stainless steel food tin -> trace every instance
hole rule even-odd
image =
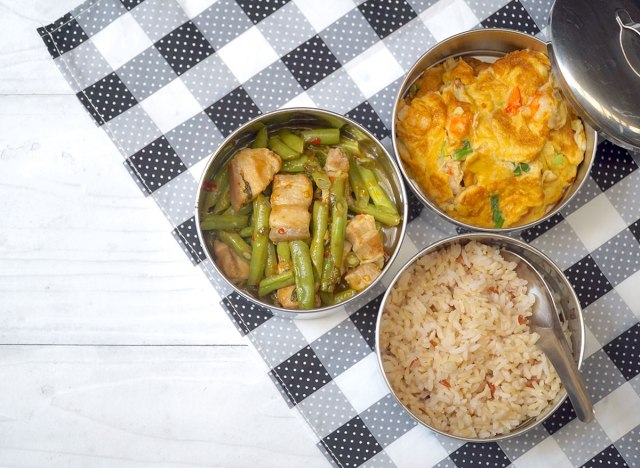
[[[211,243],[207,241],[207,235],[200,229],[201,205],[206,195],[204,188],[205,182],[231,159],[238,150],[247,146],[255,137],[257,130],[263,125],[267,126],[270,132],[285,128],[317,128],[331,126],[331,121],[338,121],[349,125],[359,133],[360,145],[378,160],[390,178],[394,197],[398,203],[402,221],[396,230],[394,238],[387,240],[392,247],[392,252],[379,277],[365,290],[339,305],[344,306],[353,301],[360,301],[363,295],[376,286],[395,260],[405,235],[408,211],[406,190],[402,181],[402,175],[394,159],[376,138],[366,129],[351,119],[335,113],[323,110],[310,108],[289,108],[271,112],[253,119],[239,128],[227,137],[220,146],[210,157],[199,184],[195,208],[196,226],[203,250],[217,272],[234,291],[251,301],[270,310],[277,315],[289,318],[319,318],[338,310],[338,306],[329,306],[302,311],[286,309],[268,303],[233,284],[218,267],[214,260]]]
[[[502,440],[519,435],[540,424],[554,412],[558,409],[567,395],[563,388],[554,401],[548,406],[547,410],[536,418],[532,418],[526,421],[510,433],[483,439],[473,439],[460,437],[440,431],[430,426],[421,420],[408,409],[398,397],[387,377],[383,368],[380,344],[381,322],[390,293],[401,275],[420,258],[457,242],[463,245],[471,241],[481,242],[499,249],[513,252],[523,257],[541,274],[550,290],[557,307],[561,321],[567,321],[569,330],[571,334],[571,345],[574,359],[580,369],[584,357],[585,337],[585,330],[581,307],[578,298],[561,269],[557,266],[544,254],[522,241],[502,235],[487,233],[470,233],[444,239],[429,246],[418,253],[396,274],[385,294],[381,303],[376,325],[376,352],[379,365],[385,381],[391,392],[398,401],[409,414],[421,424],[433,431],[454,438],[471,442],[489,442]]]
[[[396,96],[393,112],[394,124],[392,134],[394,151],[398,157],[400,167],[411,188],[425,205],[450,222],[468,230],[484,232],[505,233],[523,230],[543,222],[557,213],[570,201],[583,184],[592,166],[597,145],[597,133],[585,121],[586,147],[584,160],[579,166],[574,183],[567,189],[559,202],[544,216],[538,220],[522,225],[505,228],[487,228],[479,227],[457,220],[446,213],[433,202],[415,180],[399,156],[398,143],[395,128],[398,105],[410,87],[422,74],[426,69],[436,65],[451,57],[474,57],[487,61],[492,61],[514,50],[529,49],[547,54],[547,43],[527,34],[505,29],[484,29],[465,32],[451,37],[435,45],[420,58],[409,71]]]

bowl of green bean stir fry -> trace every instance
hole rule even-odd
[[[360,125],[343,116],[319,109],[296,108],[279,110],[257,117],[233,132],[210,158],[200,182],[196,205],[196,224],[203,249],[219,275],[239,294],[279,315],[294,318],[312,318],[328,314],[374,287],[396,258],[405,233],[407,214],[407,196],[400,171],[394,160],[376,138]]]

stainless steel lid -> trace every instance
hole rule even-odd
[[[554,69],[566,95],[577,111],[590,125],[616,143],[627,148],[640,148],[640,2],[636,0],[556,0],[551,13],[548,33],[550,37],[549,53]]]

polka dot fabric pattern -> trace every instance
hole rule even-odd
[[[522,436],[492,444],[467,443],[429,432],[406,413],[384,385],[375,354],[375,325],[384,290],[379,288],[326,318],[309,321],[287,320],[233,292],[203,253],[192,209],[205,160],[231,132],[255,116],[280,108],[302,105],[325,108],[344,114],[364,125],[390,149],[393,101],[404,75],[416,59],[438,40],[458,32],[462,15],[467,28],[505,27],[537,35],[545,26],[553,0],[282,0],[272,1],[228,0],[208,1],[195,11],[179,0],[89,0],[38,31],[49,53],[92,120],[105,131],[123,156],[123,168],[129,172],[144,196],[152,197],[173,227],[170,231],[192,264],[206,275],[223,299],[219,305],[242,335],[249,339],[269,368],[268,375],[292,411],[298,411],[316,435],[316,445],[332,467],[431,466],[458,468],[482,466],[639,466],[640,414],[640,175],[639,157],[604,140],[599,146],[592,172],[572,202],[550,220],[517,235],[546,254],[567,274],[584,310],[588,344],[582,370],[595,405],[595,422],[585,426],[578,420],[568,400],[540,426]],[[455,227],[423,206],[410,192],[407,239],[398,258],[406,258],[433,242],[456,233]]]

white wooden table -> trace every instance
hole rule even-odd
[[[3,0],[0,9],[0,466],[225,466],[328,466],[314,445],[308,429],[286,405],[270,381],[258,355],[244,341],[218,306],[218,296],[203,275],[195,270],[170,234],[171,228],[152,200],[144,198],[122,166],[122,158],[102,130],[96,128],[61,76],[35,31],[73,8],[80,0]]]

